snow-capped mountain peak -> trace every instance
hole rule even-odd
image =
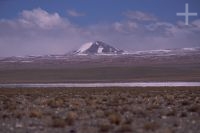
[[[97,55],[112,54],[121,54],[125,51],[121,50],[120,50],[109,45],[101,41],[97,41],[93,42],[87,43],[81,46],[80,49],[79,48],[76,52],[75,50],[75,54],[79,54],[80,56],[80,54],[93,55]]]

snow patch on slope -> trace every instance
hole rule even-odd
[[[197,49],[193,48],[182,48],[183,50],[190,51],[195,51]]]
[[[143,54],[150,53],[148,54],[161,53],[170,53],[172,51],[170,50],[165,50],[159,49],[161,50],[152,50],[140,51],[132,52],[135,54]]]
[[[103,47],[99,47],[97,52],[100,53],[102,53],[104,48]]]
[[[85,51],[91,47],[93,43],[92,42],[88,42],[90,43],[87,43],[81,46],[79,50],[78,51],[78,52],[82,52],[81,53]]]

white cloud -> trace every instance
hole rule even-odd
[[[74,17],[78,17],[85,16],[85,14],[74,10],[67,10],[67,14],[70,16]]]
[[[116,22],[112,24],[112,26],[114,29],[115,30],[118,32],[125,33],[129,33],[137,30],[137,28],[139,28],[138,24],[136,22],[132,21],[127,21],[125,22]]]
[[[130,51],[133,50],[137,50],[158,49],[179,48],[188,47],[200,47],[200,37],[199,39],[200,33],[198,29],[197,31],[197,28],[193,26],[189,27],[182,27],[178,25],[167,22],[157,21],[155,22],[141,23],[134,20],[133,21],[129,20],[124,20],[126,21],[122,21],[114,22],[114,23],[110,25],[110,24],[105,25],[105,24],[93,26],[92,27],[93,34],[92,35],[93,37],[103,39],[103,40],[108,42],[111,44],[115,44],[120,48],[125,49]],[[134,23],[131,26],[130,23]]]
[[[126,11],[128,12],[124,12],[124,14],[127,18],[140,21],[156,21],[157,19],[154,15],[147,13],[139,11]]]
[[[32,11],[26,10],[22,11],[21,16],[21,17],[18,21],[24,26],[29,27],[38,26],[39,28],[46,29],[51,29],[55,27],[62,26],[68,23],[67,22],[65,19],[65,23],[59,15],[58,13],[49,14],[47,11],[40,9],[42,8],[38,8],[36,9],[30,10]]]
[[[114,29],[119,32],[122,32],[123,30],[123,24],[122,24],[119,22],[115,22],[113,25]]]
[[[0,20],[0,56],[24,55],[34,55],[55,54],[63,54],[71,50],[76,48],[80,44],[85,42],[84,35],[82,35],[83,30],[80,28],[70,23],[67,18],[63,18],[57,13],[49,13],[46,11],[39,8],[37,9],[23,11],[17,19],[9,20]]]
[[[193,20],[192,25],[199,29],[200,27],[200,19],[194,21]]]
[[[139,21],[135,19],[127,19],[111,23],[102,23],[94,24],[84,27],[80,27],[75,24],[71,22],[66,18],[61,17],[58,13],[49,13],[46,11],[39,8],[37,9],[23,11],[18,18],[14,19],[6,20],[0,19],[0,56],[33,55],[56,54],[63,54],[68,52],[74,50],[84,43],[97,40],[101,40],[106,42],[119,48],[124,49],[129,51],[154,49],[188,47],[200,47],[200,23],[199,25],[200,20],[196,20],[192,22],[190,26],[181,25],[181,22],[174,24],[168,22],[154,21],[146,21],[151,19],[143,16]],[[156,20],[152,18],[151,20]]]

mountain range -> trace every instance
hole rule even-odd
[[[80,59],[82,60],[87,57],[88,59],[95,58],[104,58],[104,56],[111,58],[117,58],[121,57],[126,58],[136,58],[140,57],[145,58],[162,58],[160,57],[172,58],[174,59],[178,57],[183,57],[187,56],[187,58],[193,59],[200,56],[200,48],[190,48],[170,49],[150,50],[143,51],[127,52],[127,51],[116,48],[102,41],[94,41],[96,42],[91,42],[83,44],[80,48],[71,53],[69,53],[61,55],[48,55],[34,56],[16,57],[15,56],[9,57],[0,58],[0,63],[16,63],[14,62],[28,63],[38,61],[42,62],[45,60],[71,60],[69,61],[74,60],[79,61]]]

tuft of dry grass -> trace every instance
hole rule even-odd
[[[41,118],[43,114],[42,113],[40,110],[36,109],[32,110],[31,109],[29,116],[33,118]]]
[[[64,100],[59,98],[55,98],[53,99],[52,99],[47,102],[48,106],[53,107],[51,108],[55,108],[62,107],[64,103]]]
[[[78,117],[78,116],[76,112],[72,112],[72,111],[68,113],[66,119],[65,120],[68,125],[73,125],[75,121]]]

